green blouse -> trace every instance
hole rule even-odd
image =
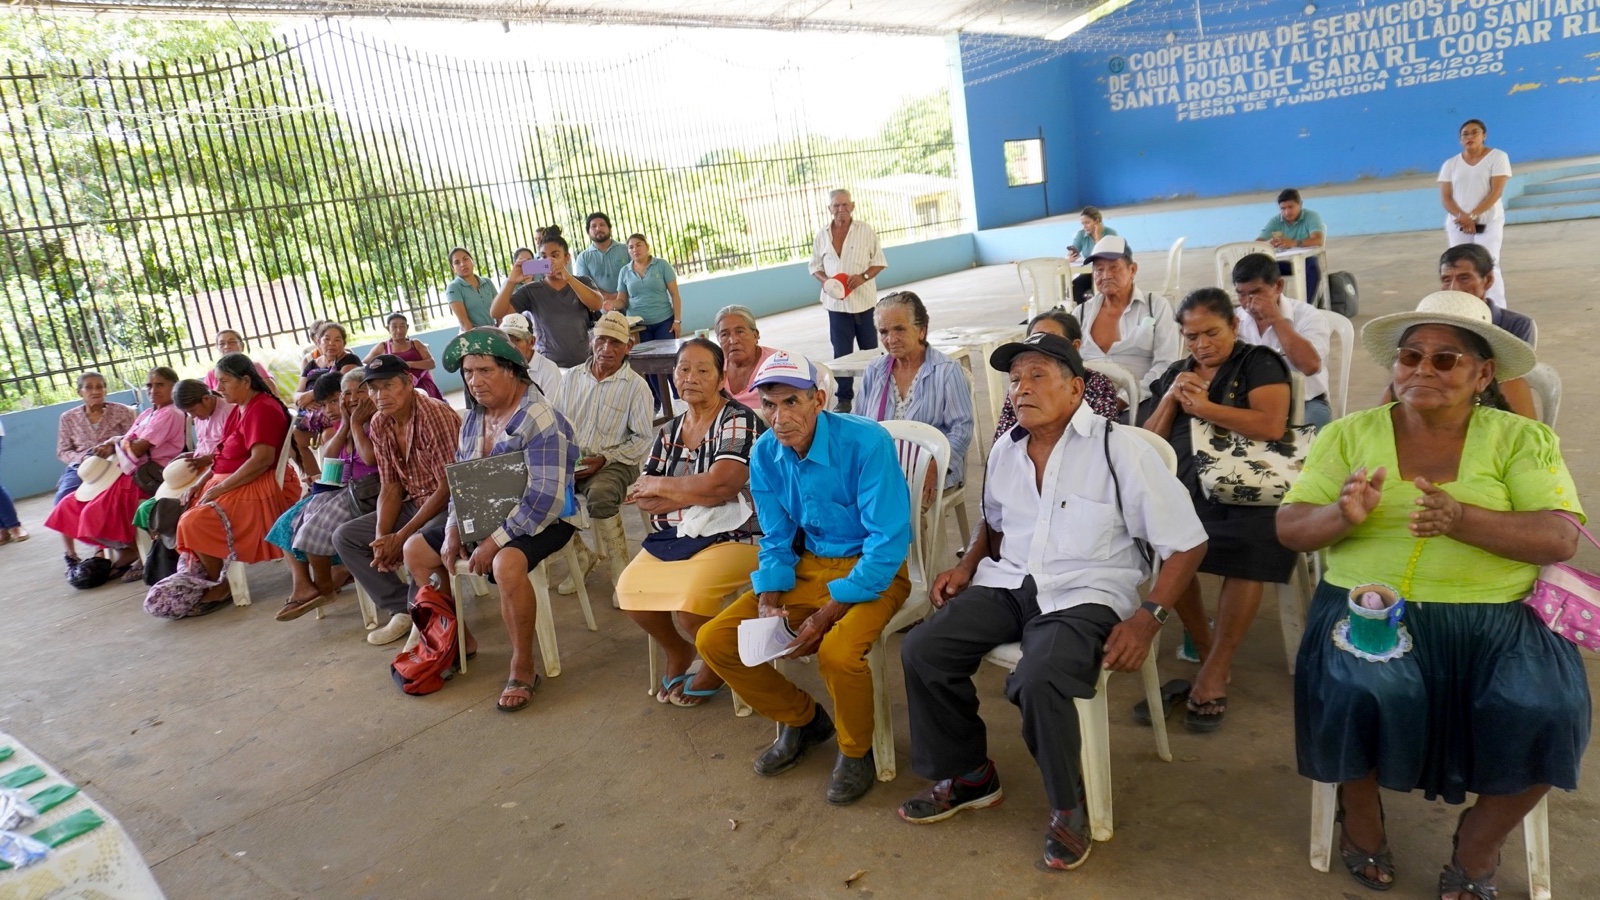
[[[1540,567],[1510,560],[1447,537],[1413,538],[1408,521],[1422,492],[1411,482],[1400,479],[1390,405],[1351,414],[1326,425],[1311,446],[1305,469],[1283,502],[1325,505],[1336,502],[1348,474],[1364,465],[1370,472],[1384,466],[1388,472],[1379,505],[1364,522],[1327,550],[1327,582],[1347,588],[1372,581],[1392,585],[1408,600],[1445,603],[1498,603],[1520,601],[1529,591]],[[1460,502],[1496,511],[1568,510],[1584,519],[1576,488],[1560,453],[1558,438],[1550,428],[1528,418],[1480,406],[1473,411],[1456,479],[1440,486]]]

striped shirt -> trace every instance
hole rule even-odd
[[[376,454],[381,484],[400,484],[409,500],[421,504],[445,482],[444,466],[453,460],[460,434],[461,421],[458,412],[446,402],[435,399],[414,388],[414,406],[409,425],[401,426],[383,412],[376,413],[367,428]]]
[[[678,477],[708,473],[718,460],[732,460],[748,467],[753,444],[766,427],[753,410],[737,402],[725,402],[697,448],[685,446],[682,435],[688,414],[679,415],[663,426],[642,469],[644,475]],[[725,540],[751,544],[760,527],[753,515],[743,526],[719,536]],[[682,523],[685,508],[652,515],[651,531],[660,531],[670,527],[675,529]],[[753,504],[747,482],[741,493]]]
[[[970,386],[963,366],[935,348],[927,346],[925,359],[915,375],[902,412],[901,401],[892,374],[893,356],[885,355],[869,364],[858,384],[855,413],[877,421],[904,419],[932,425],[947,437],[950,447],[950,466],[945,479],[946,488],[953,488],[963,483],[966,472],[966,455],[974,435],[974,416]]]
[[[501,432],[493,436],[488,453],[484,453],[485,429],[488,417],[483,406],[471,409],[461,429],[454,458],[459,462],[516,452],[524,453],[527,472],[527,486],[522,499],[490,537],[502,548],[515,538],[539,533],[558,519],[573,488],[578,452],[571,425],[545,399],[539,389],[529,386]],[[448,527],[459,527],[452,497],[448,514]]]
[[[603,380],[596,379],[588,362],[565,371],[561,387],[554,401],[555,407],[573,426],[582,456],[601,455],[612,461],[636,466],[642,462],[651,444],[653,432],[652,396],[644,379],[624,360],[619,370]]]
[[[121,403],[105,402],[98,425],[89,421],[86,406],[75,407],[62,414],[59,421],[56,456],[66,466],[75,466],[81,462],[99,445],[107,440],[125,433],[134,423],[137,411]]]
[[[888,265],[880,243],[873,229],[858,220],[852,220],[844,242],[842,255],[834,251],[831,235],[831,222],[820,230],[816,236],[809,271],[814,275],[819,272],[830,278],[838,274],[863,275],[870,268]],[[858,313],[871,309],[878,301],[875,278],[865,282],[841,300],[835,300],[824,292],[820,292],[820,300],[826,309],[837,312]]]

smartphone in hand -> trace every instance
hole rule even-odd
[[[524,260],[521,264],[522,273],[529,276],[538,275],[547,275],[551,273],[552,267],[549,259],[543,258]]]

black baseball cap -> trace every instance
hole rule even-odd
[[[374,381],[410,375],[410,368],[405,361],[392,354],[382,354],[366,364],[362,382],[366,384]]]
[[[1071,341],[1064,337],[1046,332],[1035,332],[1022,341],[1008,343],[1000,346],[990,355],[990,366],[997,371],[1008,372],[1013,360],[1019,355],[1026,352],[1038,352],[1066,363],[1073,373],[1080,378],[1086,377],[1086,368],[1078,351]]]

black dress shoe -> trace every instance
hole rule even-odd
[[[1065,870],[1076,869],[1085,862],[1092,848],[1092,843],[1083,803],[1073,810],[1059,810],[1053,811],[1045,843],[1044,862],[1050,869]]]
[[[779,735],[772,745],[755,761],[754,768],[757,774],[769,777],[783,773],[794,767],[803,756],[806,748],[832,739],[836,731],[832,720],[819,704],[812,720],[804,726],[780,726]]]
[[[873,754],[870,749],[866,756],[860,758],[846,757],[842,752],[838,755],[826,797],[828,802],[835,805],[848,805],[854,803],[867,793],[876,779],[876,768]]]

